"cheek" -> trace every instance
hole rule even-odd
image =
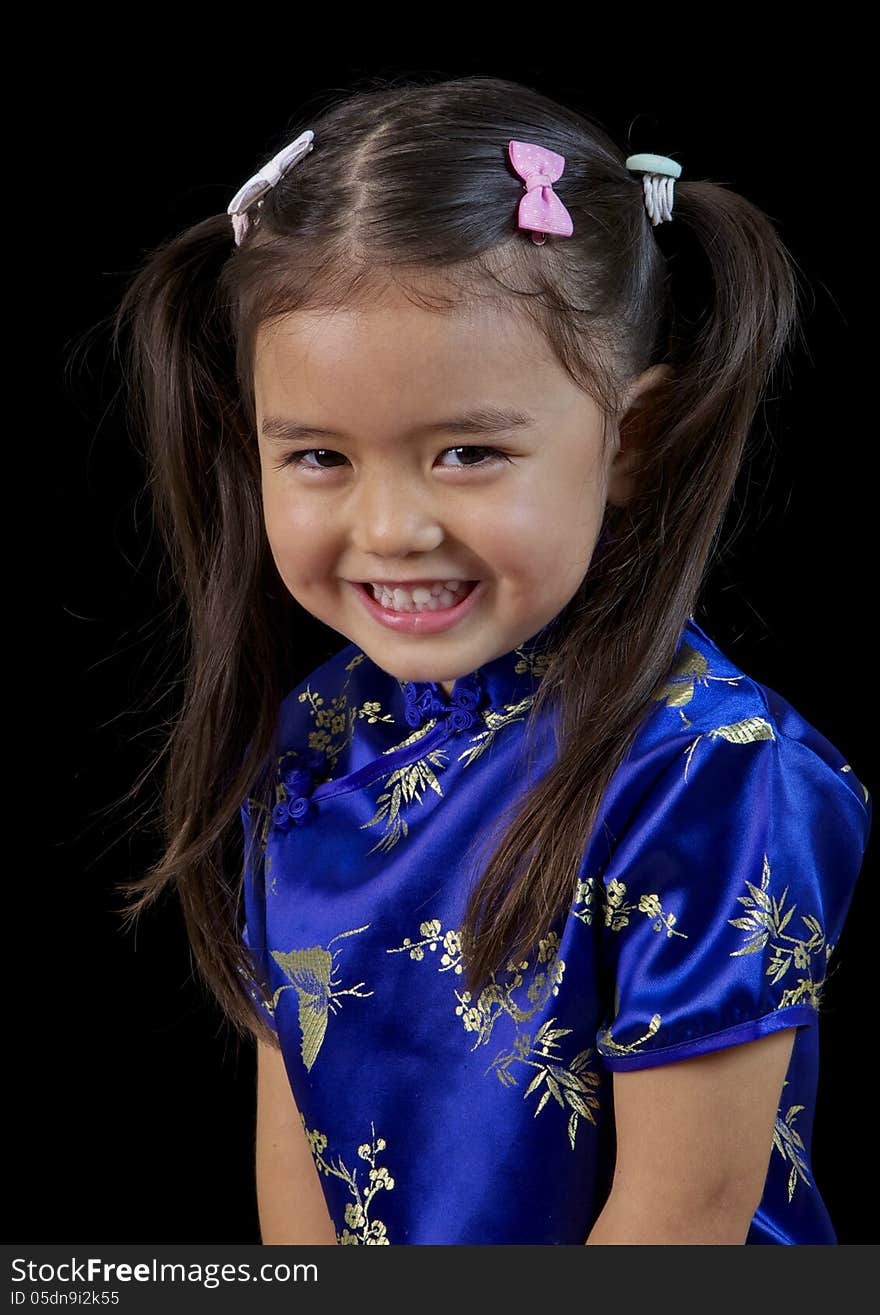
[[[555,570],[569,561],[577,565],[589,552],[602,517],[604,505],[602,491],[580,474],[574,479],[565,480],[546,477],[546,471],[543,475],[490,519],[478,518],[470,538],[480,540],[480,549],[497,562],[508,563],[511,573],[533,576],[547,571],[549,562]]]
[[[554,478],[543,481],[528,506],[522,508],[522,514],[512,516],[507,528],[508,541],[512,545],[511,574],[530,581],[541,581],[546,588],[552,582],[567,600],[588,570],[604,511],[604,491],[599,476],[578,469],[569,479]]]
[[[286,482],[269,479],[264,481],[262,489],[263,514],[267,534],[270,540],[283,548],[293,544],[311,543],[328,537],[328,518],[320,499],[293,496]]]
[[[303,504],[294,502],[288,495],[263,486],[263,512],[266,538],[281,579],[291,591],[305,589],[309,580],[321,575],[323,561],[329,552],[326,519],[323,525],[308,517]]]

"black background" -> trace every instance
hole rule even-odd
[[[804,327],[811,349],[792,357],[789,383],[763,409],[772,431],[742,476],[737,504],[749,527],[713,574],[702,619],[715,639],[748,673],[779,691],[842,752],[873,796],[878,766],[868,728],[876,663],[867,628],[877,584],[870,566],[876,500],[871,480],[873,364],[865,351],[866,253],[874,248],[876,218],[859,184],[867,176],[860,140],[859,70],[824,37],[798,53],[788,45],[709,43],[686,52],[672,33],[662,47],[615,34],[562,65],[548,59],[561,35],[548,13],[547,40],[483,46],[390,63],[376,36],[355,54],[331,49],[330,34],[283,24],[257,54],[228,48],[222,62],[167,40],[146,60],[132,36],[108,58],[81,35],[69,61],[59,59],[43,86],[44,130],[25,146],[40,159],[25,179],[34,188],[26,212],[32,245],[19,255],[47,290],[34,309],[43,350],[34,426],[29,423],[26,473],[39,493],[24,548],[44,644],[21,649],[47,657],[34,697],[35,820],[10,886],[21,906],[13,922],[14,1062],[7,1080],[16,1104],[11,1151],[17,1234],[37,1242],[258,1242],[253,1166],[254,1057],[247,1045],[237,1054],[218,1012],[195,982],[177,905],[169,900],[125,937],[108,890],[116,879],[140,874],[157,853],[155,836],[139,832],[123,840],[99,813],[131,783],[160,741],[156,724],[171,703],[131,711],[157,681],[172,682],[154,586],[159,559],[139,464],[111,398],[118,380],[102,348],[66,376],[73,347],[117,302],[127,277],[149,248],[208,214],[218,212],[275,147],[276,134],[308,98],[370,76],[491,74],[523,80],[596,116],[626,150],[675,155],[684,176],[725,182],[770,214],[813,290]],[[866,859],[826,997],[813,1167],[842,1243],[872,1242],[873,1094],[866,1067],[874,1057],[874,847]]]

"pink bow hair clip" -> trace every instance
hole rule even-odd
[[[562,175],[565,164],[564,156],[535,144],[512,140],[509,143],[509,158],[514,169],[525,182],[526,191],[519,203],[518,216],[518,228],[531,230],[532,242],[543,245],[548,233],[558,236],[572,236],[573,224],[570,214],[553,189],[553,185]]]

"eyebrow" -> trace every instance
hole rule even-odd
[[[519,409],[486,406],[473,409],[454,417],[413,427],[407,433],[406,438],[420,436],[442,431],[462,435],[496,433],[526,427],[536,422],[534,417]],[[261,427],[262,436],[270,443],[285,443],[314,438],[346,438],[345,434],[338,431],[303,424],[291,418],[271,417],[264,420]]]

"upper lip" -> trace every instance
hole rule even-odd
[[[367,580],[357,581],[357,583],[370,583],[407,588],[413,588],[423,586],[429,586],[436,583],[443,583],[447,581],[468,582],[463,577],[450,573],[415,580],[386,580],[379,578],[371,577]]]

